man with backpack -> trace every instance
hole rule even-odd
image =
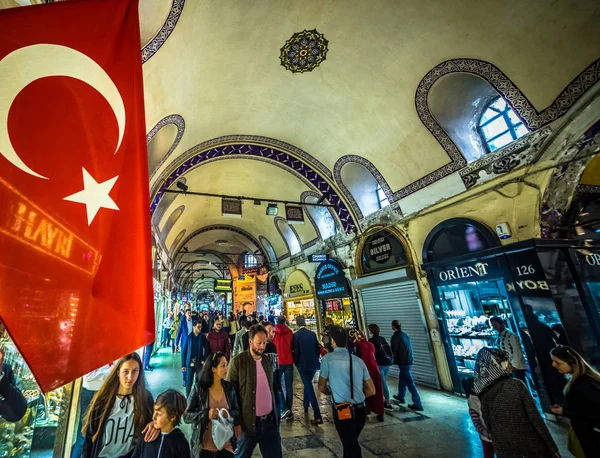
[[[369,324],[368,328],[372,336],[368,341],[373,344],[375,348],[375,355],[381,376],[384,394],[384,408],[387,410],[393,410],[393,407],[390,401],[389,389],[387,383],[387,378],[390,368],[393,363],[393,354],[389,345],[384,337],[380,336],[380,327],[376,324]]]
[[[414,357],[412,345],[410,337],[401,330],[401,325],[398,320],[392,320],[392,329],[394,332],[391,339],[391,347],[394,357],[394,364],[398,365],[399,369],[399,373],[398,394],[393,397],[401,404],[405,403],[405,395],[407,389],[411,393],[413,404],[408,405],[409,408],[418,411],[423,411],[424,409],[411,372],[414,361]]]

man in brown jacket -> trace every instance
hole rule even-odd
[[[249,338],[249,349],[239,354],[231,361],[227,378],[233,385],[238,397],[242,421],[242,436],[236,452],[236,458],[250,458],[257,444],[259,445],[262,455],[271,458],[282,458],[281,439],[279,429],[279,416],[276,412],[275,393],[273,382],[273,373],[272,360],[263,356],[267,341],[267,333],[263,325],[253,325],[248,332]]]

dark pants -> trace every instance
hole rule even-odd
[[[214,452],[202,449],[199,458],[233,458],[235,455],[227,450],[223,450],[216,452]]]
[[[243,432],[235,454],[235,458],[251,458],[254,450],[258,443],[262,456],[270,458],[282,458],[281,438],[274,410],[266,419],[260,420],[257,416],[256,423],[256,432],[252,434]]]
[[[412,400],[414,404],[418,406],[422,406],[421,400],[414,381],[411,371],[413,365],[398,365],[399,369],[398,396],[403,399],[405,398],[407,388],[411,394]]]
[[[163,347],[169,347],[171,343],[170,340],[171,342],[170,328],[163,328],[163,333],[161,345]]]
[[[284,409],[292,410],[293,402],[293,380],[294,368],[293,364],[286,364],[284,365],[280,365],[281,380],[282,386],[282,391],[284,395],[285,402]]]
[[[189,395],[193,387],[193,384],[195,379],[196,371],[194,367],[187,367],[186,370],[185,374],[186,380],[186,398],[190,396]]]
[[[319,406],[314,389],[312,381],[315,374],[317,370],[313,370],[309,371],[299,371],[304,387],[304,394],[303,405],[305,410],[308,409],[309,404],[312,406],[314,414],[315,419],[320,419],[321,415]]]
[[[154,346],[154,342],[152,342],[152,343],[145,346],[144,357],[144,368],[145,368],[149,367],[150,359],[152,355]]]
[[[82,387],[80,393],[79,408],[80,406],[79,426],[77,432],[77,438],[75,443],[73,447],[71,457],[74,458],[80,458],[83,448],[84,441],[84,437],[82,433],[82,429],[84,421],[84,419],[95,392],[86,389]]]
[[[362,451],[358,440],[361,432],[365,424],[367,415],[365,407],[354,408],[355,418],[352,420],[341,421],[337,420],[334,412],[334,423],[343,446],[343,458],[362,458]]]
[[[230,341],[230,345],[232,352],[234,347],[236,336],[236,334],[230,334],[229,337]]]

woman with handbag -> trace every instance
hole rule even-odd
[[[225,380],[228,368],[227,359],[223,353],[217,352],[210,355],[201,370],[188,399],[188,407],[183,417],[185,423],[193,424],[193,430],[191,447],[193,458],[233,458],[236,446],[236,438],[241,436],[241,420],[237,397],[232,384]],[[220,450],[216,445],[213,436],[213,420],[219,420],[221,414],[224,418],[233,418],[233,424],[231,432],[232,436]]]
[[[570,378],[565,388],[565,406],[555,405],[551,407],[552,412],[558,415],[563,415],[569,418],[571,422],[571,429],[568,439],[569,451],[578,458],[589,458],[597,455],[600,450],[600,374],[596,371],[571,347],[560,345],[551,351],[552,364],[558,372]]]

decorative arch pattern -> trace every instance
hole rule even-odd
[[[272,264],[277,262],[277,258],[276,253],[272,245],[268,239],[264,236],[260,235],[262,236],[259,236],[259,240],[264,248],[269,260]]]
[[[178,253],[182,247],[196,236],[209,231],[214,230],[223,230],[233,232],[243,236],[251,242],[257,247],[264,259],[268,259],[265,253],[261,244],[256,238],[246,231],[238,227],[229,225],[210,225],[198,229],[188,236],[180,245],[174,253]]]
[[[178,114],[173,114],[161,119],[151,130],[146,137],[147,146],[156,134],[165,126],[171,124],[175,125],[177,129],[177,134],[171,147],[150,173],[150,180],[156,172],[165,162],[170,156],[178,145],[185,131],[185,122],[182,116]]]
[[[177,23],[182,13],[185,4],[185,0],[173,0],[170,12],[166,20],[161,29],[151,41],[142,48],[142,64],[148,61],[151,57],[155,55],[165,42],[174,30]]]
[[[305,212],[314,228],[316,233],[317,233],[318,239],[323,240],[323,235],[319,227],[318,223],[315,219],[311,213],[309,206],[303,205]],[[304,191],[300,197],[300,202],[305,202],[309,197],[318,198],[322,197],[318,193],[311,191]],[[330,216],[336,228],[338,223],[335,217],[329,208],[325,207],[325,209]]]
[[[156,182],[161,184],[158,189],[153,188],[153,197],[151,205],[151,213],[155,210],[163,195],[165,190],[185,173],[207,161],[219,158],[244,157],[255,159],[278,165],[297,176],[309,181],[316,190],[329,196],[328,201],[335,206],[335,211],[345,231],[349,231],[356,226],[351,213],[337,191],[330,183],[334,181],[331,172],[322,164],[307,153],[289,144],[265,137],[235,135],[215,139],[199,144],[187,151],[182,156],[183,160],[177,168],[164,171]],[[232,142],[229,144],[218,144],[226,142]]]
[[[183,229],[175,238],[170,248],[170,254],[172,254],[177,246],[184,236],[186,232],[186,229]]]
[[[428,107],[427,100],[428,94],[434,83],[445,75],[455,72],[471,73],[485,79],[511,106],[516,112],[530,131],[535,131],[564,115],[573,104],[588,90],[600,80],[600,59],[596,60],[569,83],[553,102],[550,106],[538,112],[528,99],[510,79],[499,69],[491,63],[476,59],[460,58],[444,61],[429,71],[420,82],[417,88],[415,98],[415,104],[418,115],[422,122],[438,141],[450,157],[451,162],[405,187],[393,193],[393,200],[397,200],[413,193],[457,171],[466,165],[466,161],[459,149],[437,122]]]
[[[346,197],[351,207],[359,219],[363,219],[364,216],[358,204],[349,190],[345,185],[342,178],[341,173],[343,166],[349,163],[356,163],[366,168],[373,176],[391,203],[397,200],[389,185],[383,176],[374,165],[368,160],[360,156],[354,155],[345,155],[337,160],[334,166],[334,178],[338,186]]]
[[[297,232],[283,217],[278,216],[274,218],[274,223],[277,230],[283,239],[288,249],[288,255],[292,256],[302,251],[303,246],[300,238]],[[292,249],[295,241],[297,244],[297,250]],[[283,230],[288,230],[292,233],[286,235]],[[280,258],[280,260],[284,258]]]
[[[169,216],[162,229],[159,235],[162,240],[166,240],[169,233],[174,226],[177,221],[182,215],[185,209],[185,205],[181,205],[174,210]]]

